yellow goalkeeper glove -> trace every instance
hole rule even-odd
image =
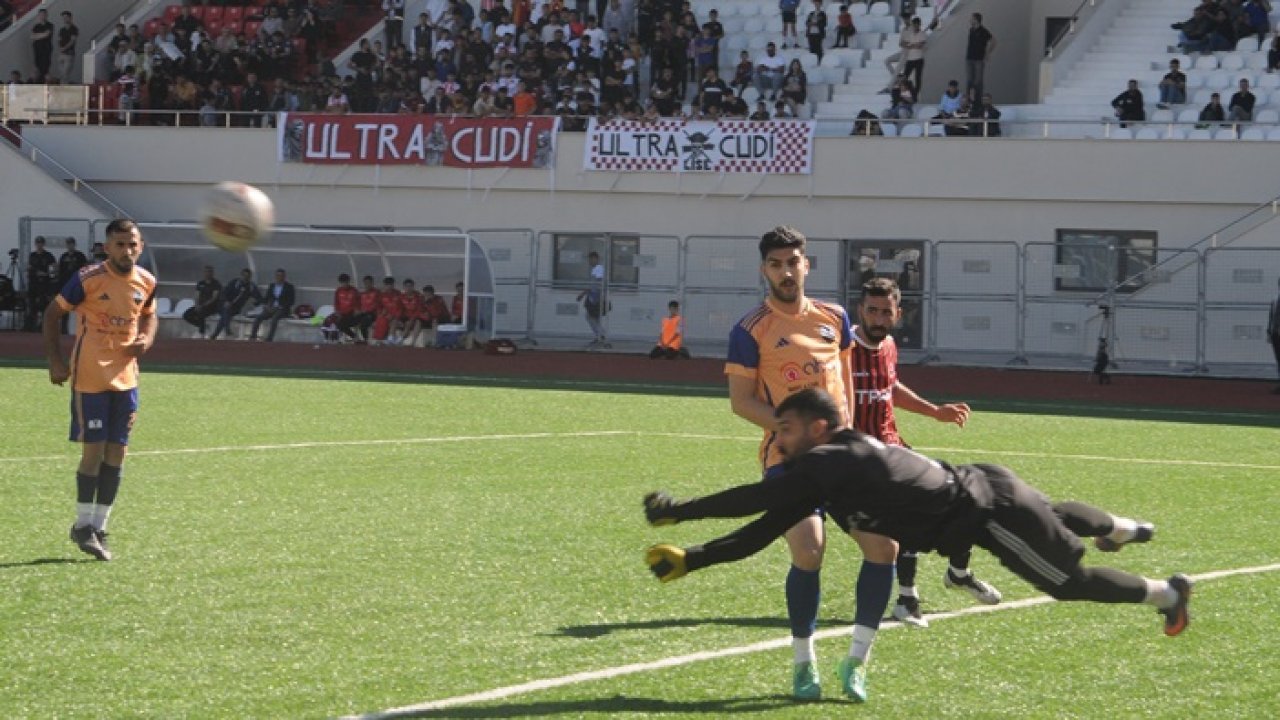
[[[686,564],[686,551],[682,548],[668,544],[657,544],[648,548],[646,552],[646,562],[653,574],[663,583],[669,582],[685,576],[688,572]]]
[[[648,493],[644,498],[644,507],[646,518],[650,525],[659,526],[676,524],[679,520],[674,516],[673,509],[678,505],[678,501],[665,491]]]

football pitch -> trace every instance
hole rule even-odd
[[[663,586],[642,565],[644,547],[658,541],[689,545],[719,536],[739,523],[721,520],[650,529],[643,520],[639,499],[651,488],[698,495],[755,479],[758,432],[731,414],[724,393],[502,385],[160,373],[144,374],[140,414],[110,530],[114,562],[94,562],[66,538],[74,510],[76,447],[66,442],[67,390],[50,386],[42,369],[0,369],[0,397],[7,398],[0,466],[0,714],[7,718],[322,718],[378,715],[457,718],[586,717],[927,718],[1269,717],[1277,711],[1280,682],[1280,415],[1082,407],[1059,404],[971,402],[976,413],[965,430],[900,413],[904,436],[920,451],[951,461],[1004,463],[1057,500],[1076,499],[1156,523],[1156,541],[1109,556],[1091,552],[1085,560],[1162,578],[1179,571],[1201,578],[1192,600],[1192,626],[1178,638],[1163,637],[1159,617],[1151,607],[1049,602],[978,548],[972,566],[1004,592],[1004,605],[982,609],[942,586],[943,558],[922,555],[919,586],[932,627],[921,631],[885,623],[870,664],[870,703],[859,707],[840,698],[833,668],[847,648],[859,554],[851,540],[832,535],[825,568],[818,649],[826,699],[802,705],[789,700],[791,656],[782,590],[788,555],[780,542],[745,562],[705,570]]]

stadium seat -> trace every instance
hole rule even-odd
[[[1251,88],[1251,89],[1255,96],[1255,108],[1259,108],[1267,105],[1272,93],[1258,88]],[[1225,99],[1229,102],[1229,97]]]
[[[1251,127],[1244,130],[1240,135],[1240,140],[1253,141],[1262,141],[1266,140],[1266,134],[1261,127]]]
[[[159,31],[162,20],[159,18],[154,18],[147,20],[144,24],[144,37],[151,40]]]
[[[1206,87],[1196,91],[1193,97],[1192,104],[1198,107],[1202,107],[1210,102],[1211,96],[1216,90],[1215,89]],[[1222,98],[1225,105],[1228,98]]]
[[[1273,128],[1267,131],[1267,140],[1272,141],[1280,141],[1280,128]]]
[[[157,316],[164,317],[170,316],[171,308],[171,300],[166,297],[160,297],[155,299],[155,307],[154,309]]]
[[[181,5],[170,5],[165,8],[164,14],[165,22],[171,26],[176,19],[181,15]]]
[[[255,21],[245,21],[243,24],[243,33],[245,34],[246,38],[251,40],[258,36],[262,25],[262,21]]]
[[[1280,75],[1263,73],[1259,78],[1257,84],[1258,88],[1270,90],[1280,89]]]
[[[1173,127],[1166,133],[1165,138],[1169,140],[1182,140],[1186,139],[1187,130],[1181,128]]]
[[[1143,127],[1138,130],[1134,137],[1139,140],[1157,140],[1161,139],[1161,135],[1160,131],[1152,127]]]
[[[876,16],[869,19],[869,27],[865,29],[875,32],[890,35],[898,33],[897,18],[890,16]]]
[[[736,3],[726,3],[726,5],[736,5],[738,15],[744,18],[753,18],[760,15],[760,7],[754,3],[746,2],[738,2]]]
[[[1235,127],[1225,127],[1217,130],[1213,136],[1215,140],[1235,140],[1239,139],[1239,135]]]
[[[206,22],[213,20],[221,20],[223,16],[224,8],[220,6],[209,6],[204,8],[204,14],[202,19]]]
[[[1178,113],[1176,122],[1181,123],[1193,123],[1199,120],[1199,110],[1195,108],[1186,108]]]
[[[1168,123],[1174,121],[1174,115],[1171,110],[1163,109],[1158,109],[1152,113],[1149,120],[1154,123]]]
[[[1269,109],[1260,110],[1254,115],[1254,124],[1275,124],[1280,123],[1280,111]]]
[[[918,123],[910,123],[902,127],[899,135],[900,137],[917,138],[924,136],[924,129],[922,125]]]
[[[855,18],[866,15],[868,11],[868,6],[865,4],[856,2],[854,3],[849,3],[849,11],[851,16]]]
[[[1202,87],[1205,83],[1206,74],[1195,74],[1187,75],[1186,82],[1186,88],[1189,90]]]
[[[1239,71],[1245,67],[1245,60],[1239,53],[1229,53],[1221,58],[1219,65],[1221,70],[1233,72]]]
[[[225,8],[223,18],[227,22],[243,22],[244,12],[244,8],[240,6],[233,6]]]
[[[1133,130],[1130,128],[1115,127],[1110,130],[1109,137],[1112,139],[1133,139],[1134,135]]]
[[[191,16],[202,21],[205,19],[205,6],[201,5],[190,5],[189,7]]]
[[[725,32],[725,39],[742,32],[745,24],[745,20],[735,17],[730,18],[722,18],[721,22]]]
[[[769,37],[764,35],[755,35],[750,38],[748,42],[748,46],[751,50],[756,51],[764,50],[767,45],[771,41]]]
[[[204,24],[204,32],[209,39],[213,39],[218,37],[221,31],[223,24],[220,18],[217,20],[207,20]]]
[[[1268,65],[1267,53],[1265,51],[1260,53],[1252,53],[1247,56],[1246,61],[1246,67],[1252,70],[1259,71],[1265,71]]]
[[[889,16],[891,11],[889,2],[875,2],[869,7],[868,14],[872,16]]]
[[[1209,129],[1201,128],[1195,128],[1188,132],[1187,137],[1188,140],[1208,140],[1212,139],[1212,134]]]
[[[1194,69],[1204,71],[1218,70],[1219,62],[1216,56],[1209,54],[1203,54],[1196,57],[1193,67]]]
[[[229,20],[224,18],[222,22],[224,28],[229,28],[233,36],[241,33],[243,29],[243,23],[239,20]]]

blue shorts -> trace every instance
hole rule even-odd
[[[126,391],[109,391],[94,393],[72,391],[71,408],[70,440],[74,442],[95,443],[104,442],[127,445],[138,407],[138,392],[136,388]]]

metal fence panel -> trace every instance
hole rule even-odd
[[[1205,332],[1206,336],[1205,361],[1206,365],[1221,364],[1258,364],[1271,367],[1275,363],[1271,347],[1266,336],[1266,330],[1269,310],[1265,307],[1249,308],[1211,309],[1206,312]]]
[[[730,331],[743,316],[762,301],[763,296],[759,291],[723,292],[718,293],[690,290],[685,293],[685,337],[688,342],[711,346],[722,352],[727,349]]]
[[[933,275],[936,279],[936,292],[940,295],[959,294],[1016,296],[1018,289],[1019,255],[1018,245],[1014,242],[970,241],[940,241],[935,244]]]
[[[1270,248],[1218,248],[1207,251],[1205,255],[1205,296],[1208,303],[1268,304],[1274,300],[1277,289],[1277,280],[1280,276],[1280,249]]]
[[[1146,307],[1128,307],[1121,305],[1113,309],[1115,330],[1110,349],[1112,359],[1118,362],[1137,362],[1149,364],[1154,368],[1167,368],[1171,370],[1194,368],[1199,365],[1197,346],[1197,313],[1195,309]]]
[[[532,318],[534,260],[536,236],[532,229],[478,229],[469,231],[472,237],[483,249],[494,277],[495,311],[495,333],[509,337],[526,337],[530,330]]]
[[[660,321],[670,300],[680,300],[683,251],[680,237],[627,233],[585,232],[561,233],[545,232],[537,236],[532,337],[574,337],[589,341],[592,333],[580,295],[592,286],[589,276],[589,252],[597,252],[606,270],[605,289],[606,307],[602,322],[610,340],[656,340]]]
[[[1024,351],[1027,355],[1045,355],[1079,357],[1091,356],[1096,350],[1098,329],[1095,324],[1100,316],[1098,310],[1075,302],[1059,302],[1028,299],[1023,307]]]
[[[938,304],[935,315],[936,325],[936,350],[965,350],[986,352],[1007,353],[1011,358],[1016,351],[1017,305],[1009,300],[968,300],[954,298]]]

